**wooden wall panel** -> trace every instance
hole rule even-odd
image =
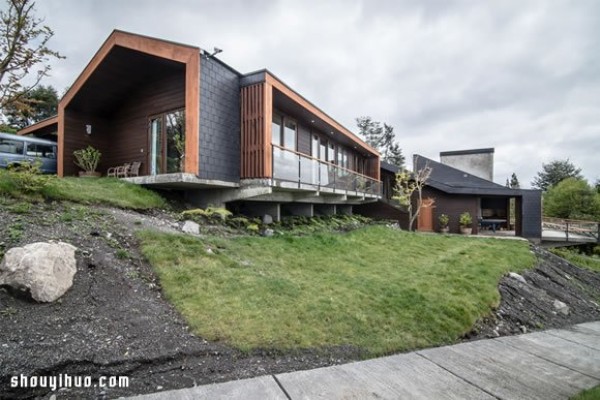
[[[109,167],[119,165],[127,162],[142,161],[140,174],[145,175],[149,173],[148,165],[149,139],[148,124],[151,116],[168,111],[184,108],[185,104],[185,75],[180,73],[165,78],[156,82],[152,82],[147,86],[132,94],[123,104],[118,111],[111,119],[111,129],[109,133],[110,148],[106,155],[106,161]]]
[[[74,164],[73,152],[91,145],[101,151],[102,155],[97,171],[103,171],[108,168],[107,157],[110,147],[108,137],[110,129],[106,120],[95,116],[73,111],[67,109],[64,113],[64,132],[66,133],[64,143],[62,147],[63,155],[59,154],[59,160],[62,160],[62,173],[58,176],[65,176],[76,175],[81,169]],[[92,125],[92,133],[87,135],[86,130],[86,124]]]
[[[272,116],[271,104],[269,101],[269,94],[265,83],[262,83],[241,88],[241,179],[258,178],[270,178],[272,175],[272,163],[270,132],[270,127]]]

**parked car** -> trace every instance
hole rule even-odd
[[[38,159],[40,163],[40,169],[42,173],[53,174],[57,173],[57,143],[53,141],[42,139],[5,133],[0,133],[0,168],[7,168],[25,163],[35,163]]]

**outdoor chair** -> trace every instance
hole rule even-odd
[[[138,176],[139,176],[139,171],[142,163],[138,161],[130,164],[128,168],[125,171],[125,177]]]
[[[113,167],[110,167],[107,172],[107,176],[110,177],[117,177],[117,178],[126,176],[126,172],[129,168],[131,164],[127,163],[125,164]]]

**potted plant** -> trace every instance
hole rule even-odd
[[[470,235],[472,232],[472,218],[469,212],[465,212],[460,215],[459,222],[460,226],[460,230],[462,234]]]
[[[442,213],[438,218],[440,225],[440,229],[441,233],[448,233],[449,231],[449,225],[448,227],[449,221],[449,216],[445,214]]]
[[[73,152],[73,156],[75,157],[74,163],[78,166],[83,170],[79,172],[79,177],[100,177],[101,173],[96,171],[99,161],[101,157],[101,152],[90,145],[89,145],[84,149],[80,149]]]

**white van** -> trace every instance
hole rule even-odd
[[[57,173],[57,143],[49,140],[42,139],[5,133],[0,133],[0,168],[7,168],[13,166],[17,166],[23,163],[33,163],[38,160],[41,161],[40,169],[42,173],[53,174]]]

